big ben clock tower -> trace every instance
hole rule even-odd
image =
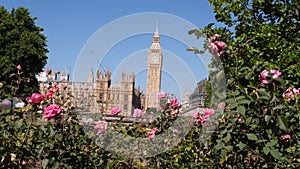
[[[161,82],[162,62],[162,49],[160,45],[160,37],[158,31],[158,23],[156,23],[156,29],[151,46],[148,53],[148,73],[147,82],[146,101],[146,109],[149,108],[157,108],[158,105],[159,107],[159,102],[158,95],[161,89]]]

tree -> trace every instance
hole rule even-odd
[[[300,70],[299,56],[300,52],[300,27],[298,26],[300,21],[300,2],[295,0],[215,0],[208,0],[213,6],[216,20],[225,26],[216,28],[211,24],[202,29],[197,29],[190,32],[195,34],[198,38],[202,36],[210,39],[207,41],[208,45],[212,41],[221,41],[225,42],[225,49],[219,57],[222,63],[226,77],[227,86],[226,89],[226,108],[223,116],[216,131],[208,144],[213,152],[209,158],[214,159],[219,162],[214,164],[216,168],[221,167],[236,168],[275,168],[279,167],[294,168],[299,168],[300,154],[299,155],[300,144],[299,140],[300,110],[299,104]],[[189,48],[197,53],[204,52],[194,48]],[[214,79],[215,72],[211,72],[212,77],[209,79]],[[214,34],[216,38],[212,38]]]
[[[35,25],[35,21],[37,18],[30,16],[29,10],[22,7],[16,9],[12,9],[11,12],[7,11],[4,7],[0,7],[0,69],[1,70],[0,77],[0,82],[2,83],[2,87],[0,91],[0,96],[5,97],[17,96],[20,97],[29,96],[33,92],[38,92],[38,82],[35,75],[42,71],[43,68],[46,64],[47,58],[46,54],[48,51],[46,48],[46,37],[42,33],[43,29]],[[18,75],[17,65],[21,65],[21,68]],[[27,77],[26,79],[21,81],[20,82],[21,78],[17,76]]]

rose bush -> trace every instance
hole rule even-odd
[[[299,22],[299,2],[293,1],[266,1],[262,0],[244,1],[210,0],[217,20],[225,25],[217,29],[211,24],[203,28],[190,31],[191,34],[195,34],[199,38],[207,38],[205,48],[213,55],[210,67],[216,69],[210,72],[210,82],[208,86],[214,85],[213,81],[218,79],[217,74],[223,70],[218,69],[218,59],[222,65],[226,78],[226,97],[224,113],[215,132],[205,145],[207,151],[202,155],[202,159],[214,159],[214,161],[208,160],[205,164],[213,168],[300,168],[300,144],[299,137],[300,120],[299,97],[295,94],[300,82],[300,63],[296,61],[299,56],[299,47],[300,42],[299,29],[294,23]],[[211,39],[224,42],[223,53],[220,54],[217,48],[211,45]],[[208,101],[212,98],[217,98],[217,94],[208,87],[209,96]],[[198,54],[205,53],[206,51],[193,48],[188,48]],[[209,103],[205,104],[215,107],[217,103]]]
[[[71,166],[78,168],[87,167],[92,165],[101,167],[107,163],[103,164],[102,157],[107,155],[108,153],[100,149],[84,132],[81,126],[73,109],[72,97],[68,91],[68,88],[62,86],[59,88],[54,82],[50,82],[47,93],[52,92],[51,97],[44,97],[44,94],[34,93],[31,97],[27,97],[27,105],[19,99],[4,99],[3,101],[7,107],[0,106],[0,159],[0,168],[67,168]],[[20,71],[19,66],[17,66],[17,70]]]

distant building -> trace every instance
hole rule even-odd
[[[40,81],[40,90],[42,94],[46,94],[48,90],[48,86],[49,82],[56,83],[59,87],[63,84],[67,84],[67,91],[71,93],[74,97],[74,102],[76,107],[88,109],[92,112],[105,114],[109,113],[111,109],[115,107],[119,107],[123,112],[119,115],[126,116],[132,116],[134,108],[143,108],[145,103],[143,95],[139,88],[134,88],[135,80],[135,75],[133,71],[131,75],[126,75],[124,71],[122,73],[121,83],[111,84],[111,71],[102,72],[98,70],[95,78],[92,69],[88,78],[88,82],[74,82],[66,81],[61,78],[51,78],[56,76],[52,74],[48,75],[41,73],[38,78]],[[41,79],[48,79],[45,81],[41,81]]]
[[[74,97],[75,107],[89,108],[90,112],[99,112],[103,114],[109,113],[112,108],[119,107],[122,111],[121,116],[132,116],[135,108],[145,109],[150,108],[156,108],[159,104],[158,95],[161,89],[162,57],[162,49],[160,45],[160,37],[158,31],[158,24],[156,24],[156,29],[148,54],[148,71],[147,80],[146,93],[141,92],[140,87],[135,88],[135,73],[133,72],[129,76],[122,70],[121,78],[121,82],[112,84],[111,74],[110,70],[102,72],[98,70],[95,74],[92,68],[86,82],[69,82],[69,73],[57,73],[47,74],[43,72],[39,74],[38,79],[40,83],[40,91],[44,94],[46,93],[49,82],[53,82],[60,86],[63,83],[67,85],[67,89]]]
[[[160,37],[158,31],[158,23],[156,23],[156,29],[148,54],[148,72],[147,79],[146,100],[146,109],[149,108],[157,108],[159,105],[159,100],[158,95],[161,90],[161,81],[162,69],[163,55],[162,48],[160,44]]]
[[[190,101],[191,89],[189,88],[187,88],[184,94],[182,101],[182,108],[184,109],[188,109],[190,105]]]
[[[203,80],[199,82],[198,82],[196,87],[189,97],[189,107],[192,108],[203,108],[204,106],[204,102],[207,94],[206,93],[205,85],[207,81],[205,78],[204,80]]]

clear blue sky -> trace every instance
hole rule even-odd
[[[89,50],[89,55],[95,55],[92,57],[98,57],[99,53],[97,47],[93,48],[93,44],[97,43],[90,37],[99,35],[98,39],[104,37],[105,40],[111,38],[102,36],[103,32],[99,31],[104,27],[114,22],[120,18],[132,15],[152,12],[156,12],[162,14],[169,14],[173,17],[175,16],[201,28],[210,23],[215,23],[214,15],[211,8],[206,0],[109,0],[105,1],[99,0],[80,1],[72,0],[1,0],[0,5],[5,7],[9,10],[22,6],[28,8],[32,16],[37,17],[36,24],[44,29],[44,33],[47,37],[47,41],[49,53],[46,67],[52,68],[53,70],[70,71],[72,79],[76,64],[77,58],[81,55],[85,55],[84,51],[88,46]],[[180,26],[173,23],[168,23],[168,19],[156,18],[159,22],[159,29],[162,33],[161,38],[161,44],[163,48],[164,56],[164,67],[170,66],[163,74],[163,78],[162,90],[168,92],[173,92],[180,98],[180,94],[188,87],[194,88],[195,83],[189,82],[183,84],[179,82],[188,75],[179,70],[183,69],[175,61],[171,65],[167,65],[168,57],[171,61],[173,55],[179,56],[179,63],[181,58],[188,68],[185,70],[190,70],[193,77],[198,81],[206,77],[207,73],[198,57],[191,52],[185,51],[187,44],[182,43],[182,41],[168,35],[168,30],[175,32]],[[147,50],[151,44],[153,33],[155,30],[155,16],[140,23],[133,22],[133,26],[145,25],[149,24],[150,28],[139,34],[127,38],[117,43],[103,56],[103,60],[95,68],[95,63],[84,63],[86,68],[102,69],[109,68],[115,74],[114,81],[118,81],[118,73],[122,68],[129,74],[133,68],[137,73],[136,84],[141,86],[144,91],[145,89],[146,70],[137,66],[132,68],[121,66],[128,60],[137,61],[137,65],[146,68],[142,60],[138,61],[135,59],[143,57],[147,58]],[[118,31],[127,31],[127,27],[114,28],[109,35],[117,37]],[[77,81],[84,81],[88,79],[85,71],[82,75],[78,75]],[[183,36],[189,36],[187,33]]]

